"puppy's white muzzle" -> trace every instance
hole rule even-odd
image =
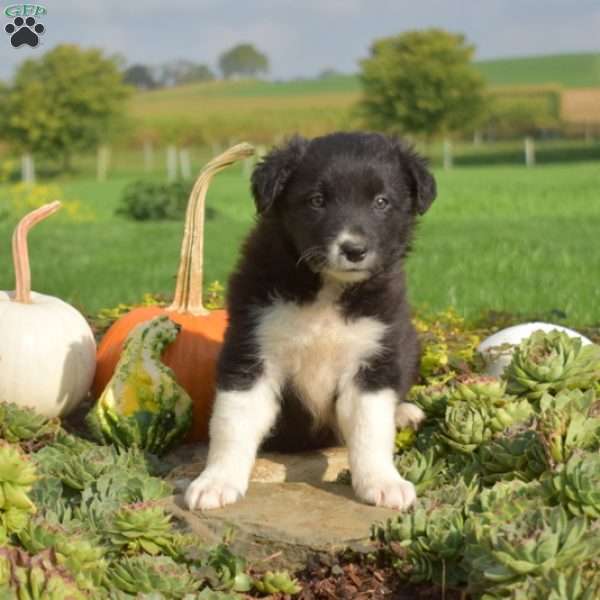
[[[360,281],[368,278],[374,265],[376,256],[374,251],[370,249],[367,241],[364,236],[343,231],[335,238],[328,248],[327,259],[327,266],[323,270],[325,274],[337,280],[349,282]]]

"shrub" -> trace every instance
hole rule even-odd
[[[116,210],[116,213],[135,220],[156,220],[181,219],[184,215],[191,186],[190,182],[161,183],[141,181],[137,181],[130,184],[124,189],[120,205]]]

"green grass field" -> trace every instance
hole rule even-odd
[[[600,53],[575,53],[567,54],[549,55],[480,61],[475,64],[489,83],[495,85],[523,85],[558,84],[568,87],[595,87],[600,86]]]
[[[407,263],[411,298],[413,305],[439,311],[453,305],[460,313],[473,319],[487,309],[545,316],[555,309],[566,312],[566,322],[576,325],[600,324],[600,287],[598,283],[600,212],[596,191],[600,188],[600,170],[595,162],[568,165],[540,166],[530,170],[516,166],[476,167],[437,172],[439,195],[430,212],[424,217],[416,235],[415,250]],[[122,188],[132,177],[129,173],[99,184],[91,179],[62,180],[65,199],[78,199],[96,213],[93,222],[72,222],[57,216],[39,226],[30,236],[34,290],[60,296],[91,314],[103,307],[139,300],[144,292],[171,293],[177,266],[182,227],[180,222],[136,223],[112,216]],[[206,225],[206,281],[225,281],[235,261],[241,241],[251,226],[254,211],[246,179],[238,167],[216,177],[207,200],[218,212]],[[5,241],[0,247],[0,289],[14,289],[10,264],[10,236],[12,224],[1,222],[0,235]]]

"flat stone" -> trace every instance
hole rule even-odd
[[[336,481],[339,474],[348,468],[348,457],[346,448],[340,447],[334,447],[317,451],[293,454],[275,453],[260,453],[255,463],[251,477],[252,482],[272,483],[293,482],[315,483]],[[205,467],[208,450],[206,445],[190,445],[181,447],[164,458],[170,470],[166,478],[175,485],[178,491],[183,491],[189,482],[199,475]]]
[[[167,508],[208,544],[218,543],[227,531],[234,529],[233,550],[254,564],[268,563],[268,568],[300,568],[311,554],[333,552],[348,547],[358,550],[370,551],[369,538],[372,524],[397,516],[397,511],[365,505],[357,500],[350,485],[335,482],[338,474],[349,466],[345,448],[333,448],[321,451],[290,455],[271,453],[262,454],[257,461],[246,497],[234,504],[220,509],[201,512],[187,510],[181,494],[191,479],[199,474],[203,467],[206,451],[197,447],[186,452],[192,463],[175,466],[167,478],[176,483],[180,493],[169,499]]]

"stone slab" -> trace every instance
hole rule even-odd
[[[179,451],[179,460],[185,455],[192,462],[175,465],[168,477],[176,486],[178,494],[168,500],[168,509],[208,544],[218,543],[227,531],[234,529],[233,549],[254,564],[267,560],[269,568],[302,566],[308,557],[316,552],[332,552],[348,547],[365,551],[370,550],[369,541],[371,525],[395,517],[398,513],[392,510],[365,505],[357,500],[350,485],[335,482],[339,473],[347,468],[347,451],[343,448],[333,448],[322,451],[290,455],[270,453],[261,455],[257,461],[247,495],[238,503],[211,511],[190,511],[184,506],[182,493],[189,482],[202,470],[206,456],[206,448],[197,447],[193,450]],[[174,457],[170,455],[169,460],[176,462]]]

